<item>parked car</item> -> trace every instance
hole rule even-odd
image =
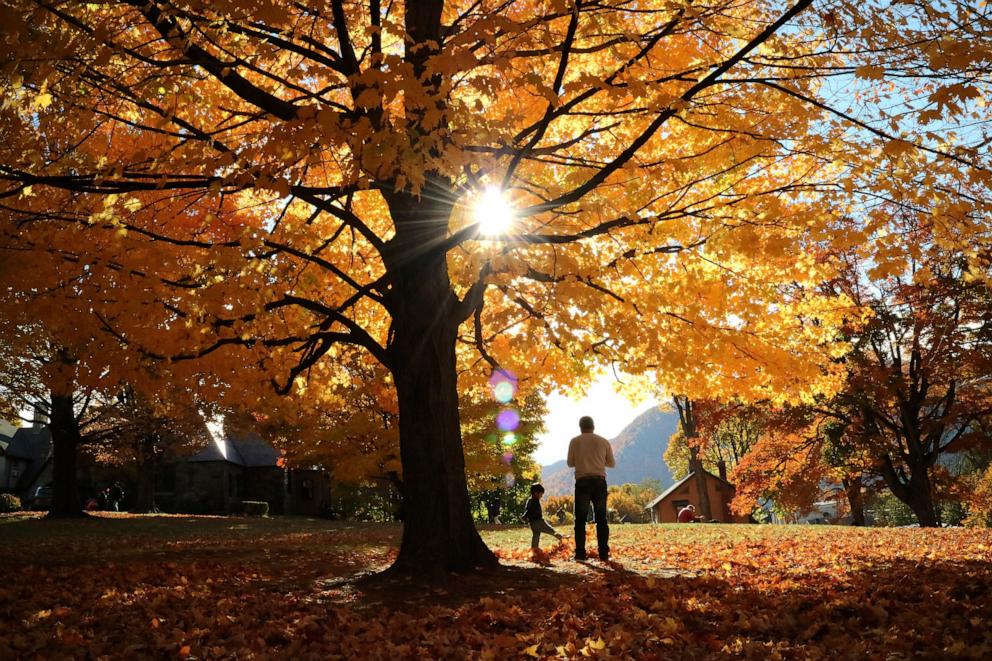
[[[53,488],[49,485],[40,485],[31,490],[24,500],[24,508],[31,510],[49,510],[53,501]]]

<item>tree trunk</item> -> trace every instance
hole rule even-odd
[[[398,522],[404,520],[404,516],[403,483],[399,475],[396,471],[389,471],[387,475],[392,487],[390,491],[390,501],[394,504],[392,514],[392,519]]]
[[[446,234],[450,208],[438,201],[446,189],[444,183],[429,174],[430,187],[418,198],[403,192],[389,196],[391,211],[397,230],[386,259],[391,285],[387,305],[392,316],[391,341],[387,349],[388,365],[394,377],[398,400],[400,445],[403,476],[404,532],[394,570],[431,575],[497,565],[495,555],[486,547],[474,525],[466,478],[460,426],[455,347],[458,327],[462,321],[458,300],[451,289],[445,253],[436,249]]]
[[[862,479],[859,475],[855,477],[845,477],[842,481],[848,501],[851,512],[853,526],[865,526],[866,524],[864,509],[864,500],[862,490]]]
[[[492,491],[483,493],[482,502],[486,509],[487,517],[488,524],[494,524],[498,522],[498,517],[500,516],[502,507],[502,491]]]
[[[920,527],[940,527],[936,504],[934,498],[928,474],[922,479],[909,481],[909,498],[905,501],[917,517]]]
[[[394,373],[399,403],[400,442],[403,470],[404,531],[396,567],[421,573],[434,574],[496,565],[496,558],[483,542],[474,526],[466,479],[460,428],[455,363],[455,329],[436,329],[425,334],[396,329]],[[425,308],[427,318],[433,316],[430,308]]]
[[[707,522],[712,520],[712,514],[707,485],[702,462],[699,456],[699,449],[692,442],[697,436],[697,432],[694,414],[694,406],[692,400],[687,396],[676,395],[673,399],[679,414],[682,431],[690,451],[689,470],[694,473],[694,480],[696,484],[698,499],[698,510],[700,514]]]
[[[902,470],[897,471],[889,458],[885,457],[881,463],[881,473],[886,483],[893,495],[908,506],[915,514],[921,527],[939,527],[939,521],[931,481],[929,475],[929,466],[922,464],[910,467],[910,473],[907,477]]]
[[[138,465],[136,481],[135,501],[133,511],[137,513],[159,513],[155,500],[156,466],[157,462],[155,457],[144,454],[145,451],[154,452],[154,448],[141,447],[143,456]],[[142,441],[143,447],[146,442]]]
[[[53,452],[53,501],[47,516],[51,518],[80,517],[84,515],[77,485],[77,450],[81,437],[71,395],[57,395],[52,393],[50,432],[52,436]]]

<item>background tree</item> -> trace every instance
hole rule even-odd
[[[466,468],[470,493],[481,502],[486,511],[486,521],[494,524],[505,508],[510,509],[502,520],[507,523],[515,520],[522,512],[523,505],[530,494],[530,485],[540,480],[541,468],[531,457],[537,448],[537,436],[544,431],[545,403],[542,394],[533,392],[500,403],[490,392],[474,393],[468,403],[466,394],[462,394],[461,417],[466,459]],[[494,388],[503,383],[516,384],[514,379],[497,379]]]
[[[910,508],[921,526],[939,525],[938,500],[960,489],[961,481],[940,464],[952,455],[970,451],[988,452],[990,440],[985,431],[992,408],[992,389],[988,380],[992,348],[989,321],[989,288],[965,255],[937,244],[933,220],[894,212],[887,204],[875,224],[878,239],[844,256],[846,267],[832,285],[872,312],[872,317],[847,329],[852,350],[840,360],[848,374],[845,386],[835,396],[818,400],[793,412],[795,448],[773,438],[761,453],[769,463],[766,470],[784,470],[785,456],[793,450],[806,457],[818,445],[830,474],[843,483],[855,517],[863,504],[858,499],[865,481],[881,480],[893,496]]]
[[[992,468],[988,468],[980,476],[973,489],[969,505],[969,514],[965,521],[966,525],[978,527],[992,527]]]
[[[610,511],[617,522],[630,523],[645,523],[650,522],[651,518],[650,514],[646,507],[660,492],[657,481],[649,481],[639,484],[612,485],[609,489],[609,498],[608,502]]]
[[[899,243],[907,248],[904,266],[882,278],[876,269],[872,286],[859,282],[853,274],[847,278],[852,293],[871,305],[875,315],[855,341],[854,350],[845,360],[850,369],[846,419],[855,425],[855,434],[869,449],[876,469],[894,495],[912,509],[922,526],[939,525],[934,472],[942,455],[988,444],[987,436],[979,430],[992,412],[992,391],[987,376],[992,365],[992,338],[988,315],[990,292],[980,281],[968,277],[968,264],[961,255],[945,251],[935,243],[929,224],[894,219],[892,223],[901,236]]]
[[[744,456],[734,473],[735,497],[730,507],[737,513],[750,514],[758,503],[770,503],[774,509],[788,519],[798,513],[808,512],[822,496],[824,482],[828,475],[828,469],[823,457],[823,436],[816,424],[800,412],[790,411],[766,425],[765,431],[750,452]]]
[[[251,399],[259,384],[240,384],[244,365],[257,366],[285,394],[303,388],[318,363],[366,355],[389,370],[396,395],[406,517],[397,569],[457,570],[496,562],[472,526],[458,414],[458,365],[537,372],[563,383],[583,377],[593,362],[615,362],[673,392],[781,400],[832,388],[837,375],[813,362],[849,302],[816,292],[833,267],[817,250],[824,241],[856,246],[860,231],[834,232],[832,222],[857,203],[900,184],[909,165],[933,178],[916,189],[932,192],[958,172],[980,185],[989,174],[971,134],[950,138],[941,131],[910,136],[903,128],[927,121],[968,122],[988,59],[986,23],[970,3],[846,4],[723,2],[702,6],[669,3],[471,1],[258,3],[145,0],[73,5],[8,0],[3,24],[5,101],[0,112],[5,240],[9,250],[58,250],[90,278],[111,280],[124,291],[88,299],[110,335],[150,357],[199,359],[240,397]],[[906,99],[896,115],[891,103],[854,115],[831,92],[831,78],[872,96]],[[493,232],[469,211],[480,197],[488,211],[511,204],[514,220],[506,233]],[[133,289],[171,315],[108,315],[128,303]],[[956,220],[983,202],[953,190],[939,193]]]
[[[52,440],[53,500],[47,515],[51,518],[82,516],[82,504],[77,483],[78,449],[85,444],[98,443],[116,433],[104,407],[107,391],[100,386],[107,383],[104,375],[95,374],[79,361],[74,350],[64,345],[53,343],[49,335],[36,324],[25,321],[17,324],[8,337],[21,339],[16,344],[9,342],[0,343],[0,400],[4,409],[13,412],[31,411],[37,420],[44,419]],[[0,325],[15,325],[15,320],[9,314],[0,321]]]
[[[825,425],[822,431],[824,442],[822,450],[825,463],[830,469],[830,476],[840,484],[850,512],[852,526],[862,526],[866,525],[865,505],[866,489],[871,483],[865,478],[866,472],[870,475],[871,458],[864,450],[863,446],[847,435],[847,427],[834,421]]]
[[[101,464],[125,467],[135,476],[136,490],[132,512],[159,512],[154,496],[157,476],[160,468],[165,461],[191,455],[213,441],[207,427],[203,402],[193,400],[190,390],[181,390],[175,382],[157,381],[154,394],[142,394],[127,384],[109,400],[101,403],[100,425],[104,432],[99,440],[88,444],[85,451]]]
[[[704,469],[718,476],[721,461],[729,475],[756,443],[763,430],[763,417],[766,411],[759,405],[742,405],[738,403],[727,403],[707,402],[705,407],[696,406],[697,415],[701,410],[700,430],[696,438],[697,453]],[[683,478],[690,472],[690,446],[680,429],[670,440],[664,454],[664,459],[676,481]]]

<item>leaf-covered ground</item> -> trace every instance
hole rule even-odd
[[[66,523],[15,517],[0,518],[0,549],[5,563],[0,589],[0,659],[83,658],[315,658],[340,659],[687,658],[829,659],[992,658],[992,534],[988,531],[722,525],[614,525],[613,545],[616,562],[572,563],[568,541],[533,563],[528,548],[530,533],[519,526],[484,531],[487,540],[504,557],[505,570],[483,575],[456,576],[444,587],[426,588],[413,582],[372,580],[362,575],[388,566],[398,541],[399,527],[291,518],[131,517],[121,515]]]

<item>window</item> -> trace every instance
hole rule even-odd
[[[689,500],[674,500],[673,504],[676,514],[682,509],[689,505]]]

